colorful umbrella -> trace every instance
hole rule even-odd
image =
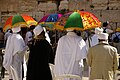
[[[31,25],[37,25],[37,23],[31,16],[25,15],[14,15],[16,16],[11,16],[7,19],[3,28],[3,30],[5,33],[7,29],[18,26],[22,26],[23,25],[29,27]]]
[[[37,23],[40,24],[42,26],[46,27],[48,29],[52,30],[55,22],[63,15],[61,14],[50,14],[45,16]]]
[[[61,30],[66,29],[72,29],[81,30],[85,30],[93,28],[100,27],[101,23],[95,15],[89,12],[85,11],[78,11],[74,12],[70,12],[65,14],[55,23],[54,27],[57,29],[63,29]],[[82,23],[81,21],[82,18]]]

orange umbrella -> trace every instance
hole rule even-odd
[[[79,30],[87,30],[88,29],[99,27],[101,26],[101,23],[100,20],[95,15],[89,12],[86,11],[79,11],[77,10],[77,11],[75,11],[75,12],[78,12],[82,19],[83,28],[82,28],[81,29],[79,28]],[[73,21],[73,19],[70,17],[71,16],[71,14],[73,15],[74,12],[70,12],[63,15],[55,24],[54,26],[56,29],[64,30],[65,29],[65,26],[66,24],[68,25],[69,24],[69,27],[71,27],[71,29],[74,28],[72,26],[74,26],[75,27],[76,25],[74,26],[74,23],[76,23],[78,21],[79,22],[78,20],[75,20]],[[78,15],[74,15],[74,17]],[[72,26],[70,26],[70,23]],[[70,18],[72,19],[70,20]],[[69,22],[71,22],[69,23]],[[69,21],[68,21],[69,20]],[[72,22],[73,21],[73,22]],[[80,23],[81,24],[81,23]],[[69,28],[70,29],[70,28]]]
[[[6,30],[11,28],[17,26],[23,25],[29,27],[31,25],[37,25],[37,21],[34,20],[31,16],[25,15],[14,15],[16,16],[11,16],[7,19],[3,28],[3,31],[6,32]]]

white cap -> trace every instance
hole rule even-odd
[[[103,28],[95,28],[95,34],[99,34],[103,32]]]
[[[13,27],[12,29],[13,33],[16,33],[21,31],[21,27]]]
[[[35,36],[37,36],[43,31],[43,27],[39,25],[37,25],[34,29],[33,31]]]
[[[108,40],[108,34],[106,33],[101,33],[99,34],[98,35],[98,39],[107,40]]]

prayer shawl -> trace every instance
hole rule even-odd
[[[4,60],[3,61],[3,65],[5,68],[7,70],[11,72],[11,74],[12,74],[18,75],[16,76],[20,78],[18,79],[16,79],[14,75],[12,75],[13,80],[18,80],[22,80],[22,64],[23,60],[24,52],[27,48],[25,45],[24,41],[20,34],[13,34],[9,36],[7,42],[5,50]],[[15,74],[16,73],[18,74]]]
[[[99,43],[98,39],[98,35],[96,34],[95,33],[92,37],[88,37],[87,41],[86,39],[86,43],[87,49],[88,49],[93,46],[97,45]]]
[[[73,32],[68,32],[67,35],[64,36],[59,39],[57,48],[56,52],[55,61],[55,65],[54,69],[55,75],[68,74],[74,74],[81,75],[80,72],[81,72],[80,67],[84,65],[83,64],[82,59],[83,61],[84,57],[85,59],[87,54],[86,45],[83,39],[81,38],[83,37],[78,36]]]

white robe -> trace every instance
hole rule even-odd
[[[21,35],[15,33],[15,34],[10,35],[8,38],[5,50],[4,60],[3,61],[3,65],[5,68],[5,69],[9,71],[10,78],[14,80],[22,80],[22,65],[24,54],[24,53],[28,47],[26,47],[25,43]]]
[[[68,32],[67,35],[64,36],[59,39],[57,48],[56,52],[55,61],[54,71],[55,75],[68,74],[75,74],[81,76],[81,72],[82,72],[80,68],[82,65],[83,67],[83,59],[86,58],[87,54],[86,45],[83,39],[81,38],[83,37],[78,36],[73,32]]]

